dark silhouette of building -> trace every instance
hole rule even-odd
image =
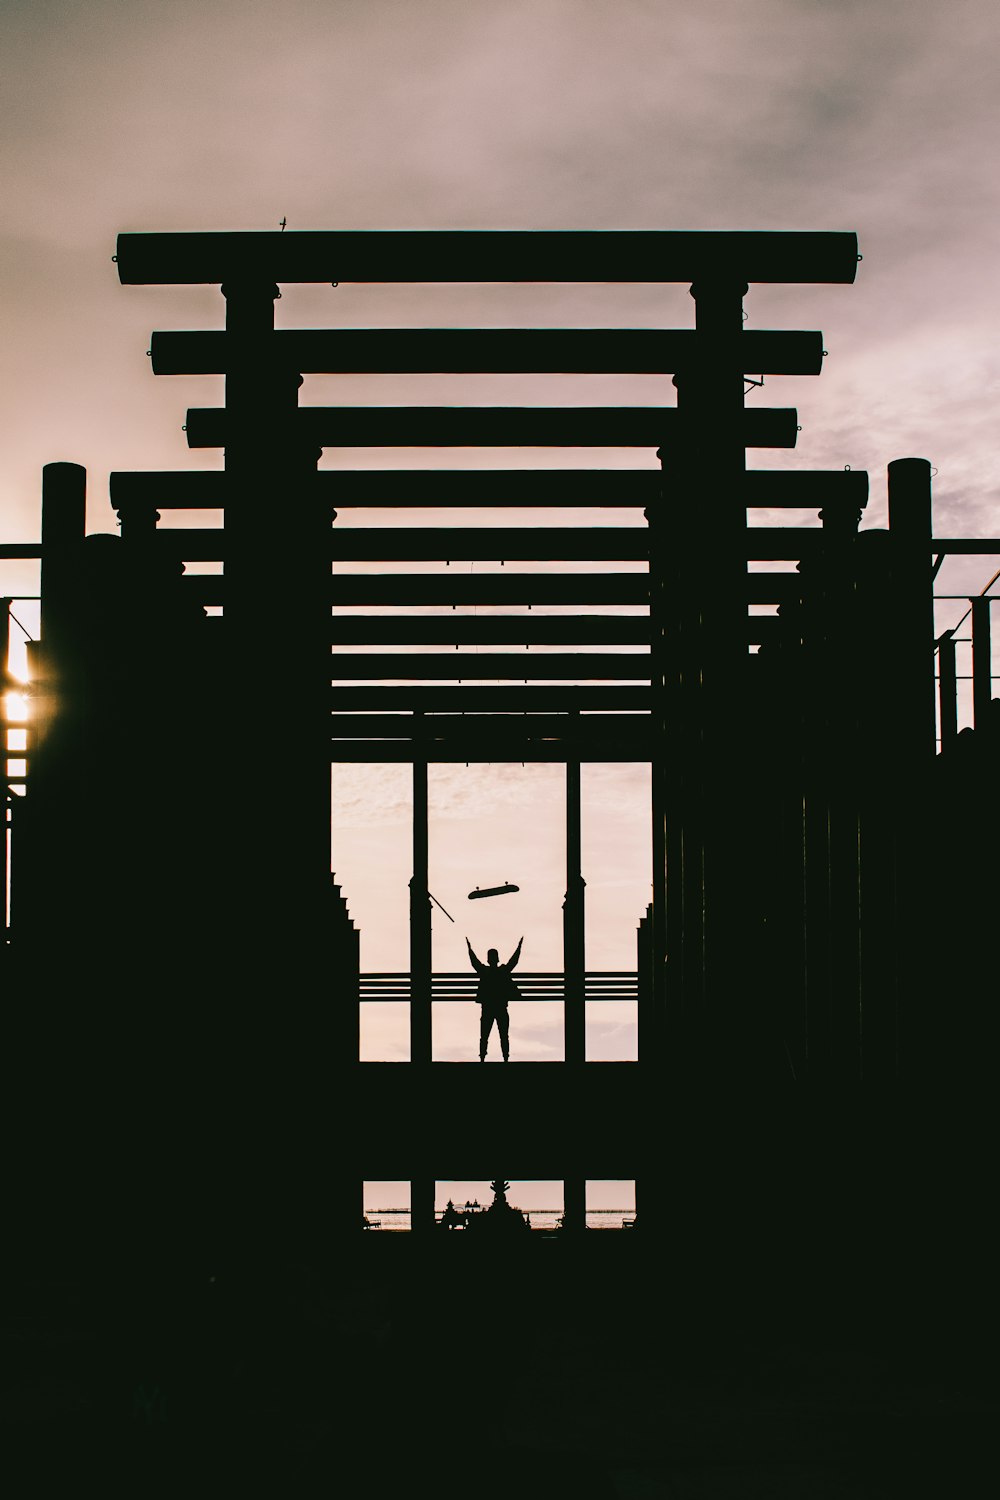
[[[878,1323],[940,1331],[953,1316],[991,1318],[989,1196],[994,1117],[996,859],[984,857],[1000,785],[987,599],[972,601],[975,727],[957,733],[954,638],[933,639],[935,558],[1000,551],[1000,541],[934,536],[929,462],[905,457],[888,466],[889,527],[860,529],[870,484],[865,472],[747,469],[747,449],[795,446],[797,412],[744,405],[746,373],[819,374],[820,332],[744,330],[742,298],[753,281],[852,283],[859,258],[852,234],[419,232],[121,235],[116,262],[122,284],[219,284],[227,307],[225,331],[154,333],[154,373],[224,375],[224,406],[187,412],[188,446],[224,450],[224,469],[111,475],[121,536],[85,535],[83,469],[59,462],[44,474],[39,557],[42,633],[32,652],[32,728],[24,785],[9,785],[10,897],[4,964],[16,1210],[24,1257],[99,1267],[147,1290],[168,1267],[234,1266],[243,1286],[269,1286],[290,1255],[392,1284],[399,1336],[429,1348],[435,1297],[482,1286],[463,1235],[433,1237],[435,1173],[474,1179],[485,1160],[565,1185],[559,1264],[527,1233],[503,1271],[526,1316],[575,1323],[597,1266],[625,1276],[632,1345],[760,1320]],[[564,763],[567,811],[563,973],[520,976],[521,994],[552,993],[565,1007],[565,1062],[558,1066],[443,1069],[432,1063],[432,1001],[471,996],[471,978],[431,972],[427,765],[478,760]],[[695,302],[693,329],[274,329],[279,284],[330,281],[685,281]],[[406,976],[367,976],[329,851],[331,762],[398,761],[413,766],[410,968]],[[640,914],[634,975],[593,975],[585,963],[580,764],[611,759],[652,764],[653,902]],[[672,373],[677,404],[657,407],[299,407],[302,375],[343,372]],[[318,470],[323,447],[496,445],[648,448],[659,469]],[[337,528],[338,510],[423,506],[564,509],[570,524],[555,527]],[[359,999],[407,999],[411,1058],[406,1067],[358,1063]],[[587,1001],[638,998],[639,1062],[587,1064]],[[635,1178],[641,1233],[584,1236],[587,1179]],[[412,1235],[358,1233],[364,1179],[410,1181]],[[504,574],[335,571],[337,562],[426,562],[486,557],[508,561]],[[815,509],[818,526],[751,525],[759,508]],[[578,524],[586,508],[643,510],[647,527]],[[223,527],[160,527],[169,510],[224,512]],[[499,605],[510,614],[406,613],[420,606]],[[471,1220],[482,1257],[496,1206]],[[518,611],[560,604],[573,615]]]

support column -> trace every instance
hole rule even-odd
[[[81,883],[86,865],[87,834],[83,826],[81,681],[81,583],[86,505],[86,470],[75,463],[46,464],[42,473],[40,640],[29,643],[28,658],[32,690],[32,708],[27,739],[29,797],[16,814],[25,836],[14,876],[20,935],[31,933],[47,963],[57,965],[86,931],[87,888]],[[61,944],[51,946],[52,932],[60,932]]]
[[[216,746],[202,773],[214,784],[220,863],[212,872],[214,887],[191,915],[203,930],[188,941],[203,943],[225,978],[204,999],[216,1026],[213,1063],[249,1115],[248,1081],[264,1069],[275,1091],[276,1114],[328,1087],[332,997],[314,976],[329,968],[331,792],[329,720],[331,669],[330,611],[331,508],[316,495],[315,473],[320,451],[302,437],[298,404],[301,376],[276,360],[273,336],[277,285],[261,277],[228,280],[221,288],[226,304],[225,607],[219,636],[221,703],[205,700]],[[258,732],[259,705],[276,689],[282,694],[282,722],[295,762],[276,763],[270,736]],[[274,995],[282,995],[286,1023],[276,1030],[273,1023]],[[205,1090],[212,1109],[217,1095]]]
[[[585,884],[581,868],[581,768],[579,760],[566,760],[566,892],[563,909],[564,967],[564,1029],[565,1063],[579,1064],[585,1061],[585,1023],[586,1013],[585,990]]]
[[[970,600],[971,608],[973,671],[973,728],[986,732],[988,725],[992,691],[991,676],[991,634],[990,601],[989,597],[977,596]]]
[[[412,842],[413,864],[409,890],[410,900],[410,1065],[428,1065],[432,1058],[432,969],[431,904],[428,892],[429,829],[428,820],[428,767],[426,759],[415,758],[413,764]]]
[[[745,452],[742,438],[743,376],[732,368],[730,351],[742,334],[742,302],[747,284],[735,281],[692,285],[696,308],[697,360],[674,377],[681,420],[676,448],[670,455],[671,480],[676,489],[674,526],[684,548],[668,573],[678,601],[670,606],[675,623],[676,662],[671,683],[671,735],[667,885],[672,908],[682,901],[681,994],[674,975],[676,945],[670,940],[670,1010],[681,1009],[686,1055],[683,1066],[686,1077],[710,1074],[723,1088],[734,1078],[747,1078],[746,1044],[755,1032],[747,998],[761,989],[746,971],[744,935],[747,893],[752,887],[752,857],[744,831],[746,790],[735,770],[745,718],[743,704],[747,672],[746,507],[744,492]]]
[[[956,655],[954,632],[949,630],[939,637],[937,644],[938,649],[940,750],[943,754],[955,744],[958,733]]]
[[[279,920],[288,924],[279,937],[286,961],[290,940],[321,927],[327,916],[330,875],[330,751],[329,747],[331,511],[317,499],[314,480],[319,451],[300,438],[298,403],[301,376],[276,364],[273,349],[274,301],[280,294],[272,282],[225,283],[228,366],[226,377],[226,601],[224,619],[232,734],[225,793],[231,812],[230,842],[234,880],[246,886],[242,930],[251,929],[250,907],[256,907],[262,933],[275,932]],[[265,849],[252,811],[276,778],[272,747],[247,728],[263,691],[281,685],[289,743],[296,745],[295,769],[281,779],[280,815],[268,819]],[[275,579],[281,586],[281,616],[268,609]]]
[[[886,723],[886,767],[878,779],[886,794],[881,806],[869,812],[869,822],[885,829],[883,852],[862,837],[863,896],[866,892],[872,854],[884,856],[884,894],[873,912],[870,901],[862,906],[862,960],[873,927],[879,927],[887,940],[884,983],[877,971],[867,987],[864,1027],[864,1065],[866,1082],[895,1079],[901,1068],[908,1074],[926,1056],[929,1014],[923,940],[934,920],[930,894],[934,877],[933,834],[930,808],[932,764],[935,756],[933,542],[931,464],[923,458],[903,458],[888,465],[888,491],[891,589],[888,670],[884,688],[891,707]]]
[[[933,659],[934,625],[933,617],[931,464],[923,458],[904,458],[888,464],[888,493],[895,646],[895,717],[901,749],[913,761],[928,760],[934,753]]]
[[[578,1233],[586,1229],[586,1180],[580,1176],[563,1180],[564,1198],[564,1230],[568,1233]]]
[[[436,1179],[416,1179],[410,1181],[410,1211],[411,1231],[424,1236],[433,1231],[436,1225],[435,1212],[435,1199]]]

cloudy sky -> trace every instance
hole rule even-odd
[[[756,464],[869,468],[874,484],[866,525],[884,522],[884,466],[896,456],[923,455],[935,464],[937,533],[1000,534],[995,407],[1000,378],[998,10],[982,0],[490,0],[3,0],[2,16],[3,343],[0,364],[5,433],[0,459],[3,540],[36,538],[40,466],[64,458],[88,466],[91,530],[114,530],[106,479],[110,469],[203,467],[216,457],[187,452],[181,428],[186,407],[221,401],[219,380],[153,378],[145,354],[153,328],[220,327],[223,305],[216,288],[120,288],[111,258],[119,230],[321,228],[455,227],[836,229],[857,231],[864,257],[855,287],[753,288],[747,300],[748,327],[822,328],[829,354],[821,380],[773,380],[750,401],[798,405],[802,430],[796,454],[757,455]],[[493,767],[435,773],[431,888],[452,911],[475,884],[516,880],[526,894],[451,924],[435,919],[436,967],[461,967],[463,930],[478,944],[512,945],[532,920],[530,968],[558,967],[560,792],[555,770]],[[283,326],[350,324],[690,324],[691,304],[682,287],[287,287],[278,314]],[[337,775],[336,866],[364,934],[367,968],[404,964],[407,790],[400,774],[350,770]],[[649,884],[643,770],[596,767],[586,778],[590,964],[627,967]],[[306,402],[672,402],[669,380],[344,378],[307,381]],[[942,592],[979,591],[1000,559],[947,564],[937,583]],[[535,454],[538,463],[653,464],[652,454]],[[35,591],[31,567],[3,565],[0,587],[17,595]],[[552,1029],[541,1019],[523,1045],[552,1056]],[[517,462],[516,457],[450,452],[445,464]],[[378,465],[379,455],[354,452],[323,462]],[[952,623],[962,606],[942,605],[939,627]]]

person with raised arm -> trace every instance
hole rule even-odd
[[[519,999],[519,992],[511,975],[519,960],[523,941],[523,935],[506,964],[500,964],[497,949],[488,949],[486,965],[480,960],[472,949],[468,936],[466,939],[470,960],[479,977],[477,999],[481,1007],[480,1038],[480,1062],[485,1061],[488,1043],[494,1022],[497,1027],[504,1062],[509,1061],[509,1020],[508,1003],[511,998]]]

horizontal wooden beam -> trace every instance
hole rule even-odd
[[[680,438],[683,417],[676,407],[539,407],[355,406],[333,407],[299,407],[291,424],[296,440],[322,447],[450,447],[454,446],[549,447],[636,447],[656,449]],[[798,416],[794,408],[754,408],[741,411],[737,433],[744,448],[795,448]],[[190,448],[222,448],[237,441],[240,435],[231,411],[221,408],[189,408],[186,420],[187,441]],[[262,435],[258,426],[252,434],[255,444]]]
[[[121,284],[220,284],[227,281],[322,282],[697,282],[853,283],[857,273],[858,243],[855,233],[813,232],[612,230],[417,230],[122,233],[117,238],[117,267]]]
[[[580,604],[630,605],[649,604],[649,573],[518,574],[505,572],[497,574],[334,574],[332,596],[334,606],[377,605],[400,608],[408,606],[536,606]],[[798,573],[752,573],[746,574],[745,595],[747,604],[779,604],[801,597],[803,581]],[[205,575],[191,575],[185,582],[201,581]]]
[[[930,546],[930,551],[935,554],[966,555],[1000,555],[1000,538],[934,538]]]
[[[339,686],[331,688],[330,703],[336,712],[374,712],[378,711],[444,713],[545,713],[563,711],[649,711],[653,702],[652,688],[629,685],[543,686],[483,686],[467,684],[460,686]]]
[[[40,542],[38,543],[14,543],[0,544],[0,560],[17,560],[40,559],[44,553]]]
[[[649,762],[653,757],[652,741],[647,745],[619,740],[570,744],[565,741],[526,740],[516,743],[503,741],[487,744],[450,745],[443,743],[419,748],[419,759],[430,763],[564,763],[568,760],[581,763]],[[331,740],[331,763],[369,763],[411,763],[415,756],[411,742],[388,740]]]
[[[869,476],[867,471],[850,469],[801,471],[789,470],[750,470],[746,471],[743,480],[743,497],[748,508],[795,508],[820,509],[824,508],[865,509],[869,496]]]
[[[394,615],[334,616],[331,627],[331,643],[336,647],[345,645],[378,646],[409,644],[432,645],[543,645],[596,646],[651,645],[652,625],[649,616],[520,615],[516,616],[424,615]],[[776,615],[747,615],[744,639],[754,645],[772,639],[779,621]]]
[[[322,470],[307,479],[318,501],[337,509],[360,507],[560,507],[645,508],[655,506],[664,495],[665,475],[658,469],[610,469],[529,470],[513,469],[465,470],[444,469]],[[869,477],[865,471],[817,471],[747,470],[743,482],[746,506],[779,508],[864,507],[868,499]],[[223,470],[117,472],[110,475],[111,508],[126,515],[131,509],[226,509],[227,477]]]
[[[823,338],[821,332],[756,330],[743,332],[725,346],[690,329],[672,330],[611,328],[567,329],[446,328],[442,329],[337,328],[312,330],[278,330],[253,346],[255,360],[298,373],[607,373],[667,374],[699,367],[706,353],[713,369],[739,373],[819,375],[823,359]],[[154,332],[151,342],[152,365],[156,375],[222,374],[246,364],[246,348],[224,331]]]
[[[409,606],[466,606],[641,605],[649,603],[649,572],[609,574],[583,573],[464,573],[450,570],[441,574],[333,574],[330,595],[332,606],[381,605],[402,608]],[[225,605],[227,580],[223,574],[192,574],[181,577],[179,586],[190,599],[204,605]],[[752,602],[778,602],[768,589]],[[797,584],[796,574],[765,575]],[[786,589],[780,597],[792,596]]]
[[[650,536],[646,527],[544,528],[441,528],[331,528],[331,557],[334,562],[437,561],[578,561],[613,562],[636,561],[648,559]],[[747,558],[756,561],[795,561],[818,554],[825,542],[821,527],[748,527],[745,533]],[[185,562],[226,560],[228,536],[223,528],[163,528],[152,533],[152,545]],[[541,594],[548,580],[539,574]]]
[[[389,681],[399,679],[485,682],[493,679],[520,680],[583,681],[650,680],[651,660],[647,653],[587,653],[511,652],[474,654],[454,652],[426,653],[339,653],[331,663],[331,675],[340,680]]]
[[[573,713],[499,714],[416,714],[338,713],[330,717],[330,735],[334,738],[378,738],[412,740],[421,742],[448,741],[475,743],[483,740],[492,741],[564,740],[568,742],[637,739],[646,743],[653,733],[650,714],[577,714]]]
[[[435,644],[440,645],[650,645],[652,627],[649,615],[555,615],[547,614],[493,615],[472,615],[449,612],[443,615],[399,614],[360,614],[336,615],[331,619],[330,640],[335,645]]]

